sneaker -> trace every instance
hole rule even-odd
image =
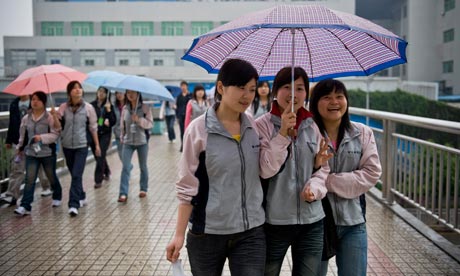
[[[123,203],[127,201],[127,196],[125,195],[121,195],[120,197],[119,195],[118,202],[122,202]]]
[[[7,197],[11,197],[12,195],[7,192],[2,193],[0,195],[0,199],[6,198]]]
[[[0,198],[0,203],[7,204],[10,206],[13,206],[17,204],[17,199],[11,196],[6,196],[8,197]]]
[[[52,207],[57,207],[61,206],[61,200],[53,200],[52,203]]]
[[[94,186],[95,189],[101,188],[102,187],[102,183],[96,183]]]
[[[14,210],[14,214],[15,213],[21,216],[29,215],[31,212],[25,209],[25,208],[21,206],[19,207]]]
[[[88,205],[88,203],[86,199],[78,201],[80,202],[80,208],[84,207],[84,206]]]
[[[142,191],[139,193],[139,197],[142,198],[146,197],[147,195],[148,194],[144,191]]]
[[[50,189],[46,189],[41,192],[41,196],[44,197],[52,195],[52,191]]]
[[[77,216],[78,214],[78,209],[74,207],[71,207],[69,210],[69,215],[73,217]]]

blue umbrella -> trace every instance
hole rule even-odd
[[[108,81],[115,78],[116,79],[121,77],[125,75],[114,71],[106,70],[96,70],[98,71],[93,71],[87,74],[87,78],[82,83],[87,84],[98,88],[104,84]]]
[[[121,92],[126,92],[126,90],[130,90],[140,92],[143,97],[156,100],[171,101],[175,101],[171,94],[162,84],[155,80],[150,78],[131,75],[123,75],[125,76],[113,78],[107,81],[103,86],[109,89],[115,90]]]
[[[182,91],[180,87],[179,86],[169,85],[164,86],[170,91],[174,98],[175,98],[182,93]]]

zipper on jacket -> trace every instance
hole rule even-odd
[[[296,165],[297,163],[297,153],[296,155],[297,147],[295,139],[293,142],[292,140],[293,145],[293,149],[292,152],[293,156],[293,160],[294,160],[292,165],[294,170],[295,179],[296,191],[298,196],[296,197],[297,201],[297,224],[301,224],[301,204],[300,200],[301,190],[299,183],[298,184],[299,180],[298,169]]]
[[[242,204],[241,202],[243,221],[244,225],[244,229],[247,230],[249,229],[249,222],[246,205],[246,191],[245,170],[245,162],[243,153],[241,147],[241,143],[233,139],[237,144],[241,163],[241,180],[242,178],[241,185],[242,185],[241,190],[241,196]]]

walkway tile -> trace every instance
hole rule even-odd
[[[112,172],[112,180],[103,182],[102,188],[95,190],[93,178],[94,163],[87,163],[83,180],[89,205],[80,209],[80,214],[75,218],[71,218],[67,212],[68,192],[70,184],[70,175],[61,176],[60,180],[63,185],[63,207],[51,208],[51,198],[40,197],[37,191],[31,216],[17,217],[13,213],[13,208],[0,208],[0,275],[172,275],[171,266],[165,258],[165,248],[174,233],[177,208],[174,186],[177,175],[177,166],[180,156],[179,151],[180,143],[169,143],[164,135],[151,137],[148,169],[149,173],[149,186],[148,197],[139,199],[139,173],[136,155],[133,159],[134,164],[128,200],[125,204],[117,202],[121,169],[121,164],[117,154],[111,154],[108,159]],[[460,275],[460,265],[390,211],[368,196],[367,228],[369,233],[368,268],[368,275]],[[187,276],[191,274],[185,247],[181,254]],[[291,267],[291,260],[286,257],[281,275],[290,275]],[[329,275],[337,275],[334,259],[329,264]],[[227,266],[223,275],[230,275]]]

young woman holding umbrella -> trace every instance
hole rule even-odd
[[[99,141],[101,152],[101,156],[99,157],[96,156],[96,166],[94,174],[95,184],[96,189],[102,187],[102,181],[110,178],[111,172],[106,159],[106,154],[109,146],[111,142],[112,132],[112,128],[116,122],[116,117],[113,106],[110,101],[110,97],[107,89],[103,87],[99,87],[97,91],[96,98],[91,104],[94,108],[96,112],[98,119],[98,126],[97,133]],[[90,146],[93,153],[95,156],[95,144],[91,139]]]
[[[189,229],[187,235],[187,248],[192,274],[199,275],[220,276],[227,258],[232,275],[240,275],[263,276],[265,262],[265,235],[262,227],[265,217],[262,205],[263,193],[259,177],[259,137],[252,118],[244,113],[254,99],[258,73],[251,64],[239,59],[229,59],[224,63],[217,77],[215,98],[218,102],[204,114],[191,122],[185,133],[183,152],[179,166],[179,179],[176,185],[177,196],[180,201],[175,235],[167,247],[166,254],[168,261],[176,262],[184,243],[187,224]]]
[[[365,200],[364,193],[376,184],[382,172],[375,140],[372,129],[362,124],[351,122],[348,111],[348,96],[346,88],[342,82],[331,79],[318,82],[313,90],[310,105],[310,109],[322,134],[330,139],[330,146],[335,156],[329,160],[331,171],[326,180],[326,186],[328,190],[327,199],[331,206],[332,214],[336,227],[337,241],[333,245],[336,249],[336,261],[339,276],[346,275],[366,275],[367,263],[367,234],[365,220]],[[323,264],[323,271],[322,275],[326,275],[328,262],[326,260]]]
[[[122,156],[123,169],[121,174],[120,187],[118,202],[126,202],[128,198],[130,173],[132,168],[131,160],[134,151],[137,151],[140,170],[140,188],[139,197],[142,198],[146,197],[148,189],[148,172],[147,168],[148,146],[148,135],[146,131],[149,131],[153,125],[153,118],[150,107],[143,103],[142,96],[138,91],[126,90],[126,103],[122,111],[120,121],[120,141],[123,145]]]
[[[260,154],[260,176],[265,179],[266,191],[266,218],[265,231],[267,238],[267,260],[264,275],[273,276],[279,275],[284,258],[289,247],[291,247],[293,268],[292,275],[300,276],[305,275],[319,275],[320,271],[323,246],[323,222],[324,214],[320,200],[326,195],[327,191],[324,183],[329,171],[326,161],[332,156],[327,153],[327,146],[309,112],[303,106],[307,99],[309,83],[306,72],[300,67],[285,67],[276,74],[273,85],[273,93],[277,100],[273,102],[271,111],[261,116],[256,122],[261,137]],[[291,73],[293,69],[294,80],[292,84]],[[294,96],[291,95],[293,85]]]
[[[97,115],[92,105],[86,102],[83,98],[83,90],[80,81],[71,81],[67,86],[67,91],[68,101],[60,105],[58,111],[58,117],[60,118],[62,127],[61,138],[61,142],[67,166],[72,177],[69,195],[69,214],[74,217],[78,215],[78,210],[86,204],[86,195],[84,191],[82,180],[88,152],[88,146],[87,131],[89,131],[95,145],[95,154],[98,158],[101,154],[97,132]],[[50,112],[54,115],[54,109]]]

